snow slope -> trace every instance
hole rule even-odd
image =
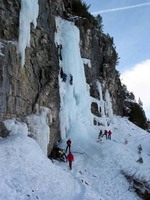
[[[64,199],[71,200],[110,200],[114,199],[121,200],[137,200],[139,199],[133,191],[129,189],[129,184],[122,174],[122,170],[127,171],[131,174],[136,174],[137,177],[144,177],[146,181],[150,181],[150,134],[140,129],[127,120],[126,118],[114,117],[112,127],[112,140],[106,140],[104,137],[102,142],[97,142],[97,138],[95,134],[90,139],[88,151],[84,140],[82,140],[82,148],[76,147],[72,140],[72,149],[75,159],[72,171],[69,170],[68,163],[60,162],[54,160],[54,164],[44,155],[36,142],[31,138],[27,137],[27,130],[26,125],[15,121],[15,125],[13,127],[13,132],[5,139],[0,138],[0,177],[1,181],[0,188],[0,200],[17,200],[36,199],[47,200],[51,199],[56,200],[60,200]],[[140,143],[143,149],[141,155],[143,159],[143,164],[136,162],[139,158],[138,147]],[[127,140],[127,145],[125,142]]]

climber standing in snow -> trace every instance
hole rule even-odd
[[[64,75],[63,70],[61,66],[60,73],[60,77],[63,78],[63,73]]]
[[[62,67],[61,66],[60,73],[60,77],[61,77],[63,82],[66,82],[67,78],[67,76],[63,71]]]
[[[71,86],[73,83],[73,77],[70,73],[70,79],[69,82]]]
[[[70,152],[71,144],[71,140],[70,139],[66,142],[67,144],[67,145],[65,153],[66,153],[69,148],[69,154]]]
[[[69,162],[69,167],[71,171],[72,168],[72,162],[74,161],[74,157],[72,153],[70,152],[67,156],[66,160],[70,161]]]
[[[107,130],[105,130],[103,136],[102,134],[102,138],[105,134],[107,140]]]
[[[62,80],[64,82],[66,82],[67,78],[67,76],[64,72]]]
[[[102,141],[102,135],[103,133],[101,129],[98,136],[98,140],[101,141]]]
[[[61,54],[62,49],[62,45],[60,45],[62,44],[58,45],[58,51],[59,59],[62,60],[62,52]]]
[[[109,129],[108,134],[108,139],[112,140],[111,139],[111,137],[112,133]]]

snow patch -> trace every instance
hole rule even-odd
[[[9,132],[10,130],[10,135],[23,135],[27,136],[28,134],[28,128],[26,124],[21,122],[19,122],[15,119],[7,119],[9,120],[5,120],[4,123],[5,125],[8,130]]]
[[[39,112],[40,113],[34,114],[33,114],[27,117],[28,122],[29,126],[30,134],[37,142],[40,146],[44,154],[47,155],[47,150],[50,138],[50,129],[49,125],[51,122],[51,120],[52,118],[50,109],[45,107],[40,107]]]
[[[83,64],[87,65],[90,69],[91,67],[91,63],[90,59],[82,58],[83,62]]]

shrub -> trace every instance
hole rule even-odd
[[[139,197],[144,200],[149,200],[150,194],[150,186],[149,181],[146,181],[144,177],[138,177],[137,178],[136,173],[132,174],[130,172],[122,171],[122,173],[128,181],[130,185],[128,190],[130,191],[134,190]]]

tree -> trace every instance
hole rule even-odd
[[[74,14],[83,18],[87,20],[86,21],[87,26],[94,25],[92,26],[97,26],[97,21],[94,16],[89,13],[91,12],[88,12],[88,10],[90,6],[91,5],[87,5],[84,1],[76,1],[74,0],[72,3],[72,10]]]
[[[95,18],[97,22],[97,27],[101,33],[102,31],[103,33],[103,26],[102,22],[103,22],[102,18],[99,13]]]
[[[130,110],[129,116],[129,120],[141,128],[145,130],[147,129],[147,119],[145,113],[143,109],[139,104],[135,103],[131,103],[130,108],[131,112]]]

